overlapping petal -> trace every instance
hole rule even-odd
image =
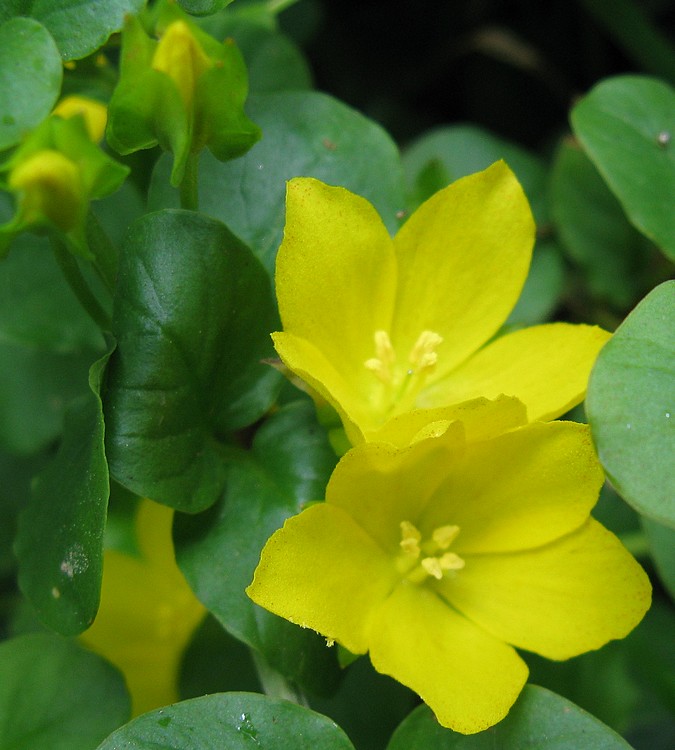
[[[444,378],[437,380],[421,394],[420,405],[457,402],[482,396],[493,399],[501,394],[515,396],[526,404],[529,421],[555,419],[583,400],[591,368],[600,350],[611,334],[596,326],[556,323],[527,328],[501,337],[486,346]]]
[[[441,724],[465,734],[480,732],[501,720],[515,701],[526,681],[528,673],[527,667],[514,649],[477,627],[450,608],[429,590],[412,585],[400,585],[379,609],[373,619],[370,658],[376,670],[391,676],[416,691],[432,708]]]
[[[440,380],[476,350],[498,330],[517,301],[528,272],[534,238],[534,224],[528,202],[518,181],[504,162],[497,162],[485,170],[458,180],[423,203],[400,230],[394,239],[399,277],[392,338],[403,353],[409,352],[422,330],[433,330],[444,339],[438,350],[438,362],[430,380]]]
[[[515,645],[553,659],[566,659],[599,647],[613,639],[623,638],[638,624],[649,607],[651,588],[646,574],[615,536],[590,518],[581,529],[541,548],[508,555],[466,556],[466,566],[458,576],[438,582],[438,589],[450,604],[496,637]]]
[[[311,506],[299,515],[291,518],[267,542],[253,581],[246,591],[255,602],[269,610],[303,627],[309,627],[340,643],[354,653],[365,653],[368,648],[369,621],[375,609],[389,594],[397,582],[397,574],[390,558],[347,513],[326,503]]]
[[[531,423],[489,441],[468,445],[463,454],[447,471],[444,482],[438,486],[417,524],[423,533],[447,523],[457,524],[462,530],[452,548],[460,555],[524,550],[548,543],[580,527],[586,520],[596,501],[604,478],[586,425],[568,422]]]

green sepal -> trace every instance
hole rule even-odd
[[[0,258],[5,253],[16,236],[25,230],[54,231],[61,235],[71,251],[92,260],[85,237],[85,224],[90,202],[113,193],[121,186],[130,170],[111,158],[90,140],[82,117],[64,119],[53,115],[46,119],[13,153],[0,169],[4,176],[0,181],[0,187],[15,194],[16,209],[13,217],[0,227]],[[48,180],[35,179],[32,195],[13,184],[17,173],[42,152],[54,152],[63,157],[75,169],[77,185],[74,190],[72,181],[68,184],[69,176],[64,173],[61,185],[50,175]]]

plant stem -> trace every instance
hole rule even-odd
[[[276,699],[282,699],[290,701],[302,706],[309,708],[308,701],[302,692],[294,687],[278,672],[270,667],[262,655],[253,649],[251,649],[252,658],[262,687],[266,695]]]
[[[111,318],[102,307],[92,292],[83,276],[75,258],[60,238],[52,233],[50,240],[58,264],[65,278],[81,305],[99,327],[103,330],[111,331]]]
[[[198,191],[198,169],[199,153],[191,154],[187,158],[184,175],[179,187],[180,199],[181,208],[189,210],[197,211],[199,206]]]

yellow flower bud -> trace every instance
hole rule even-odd
[[[184,21],[178,20],[170,24],[159,41],[152,60],[152,68],[166,74],[174,81],[187,108],[191,108],[197,79],[213,64],[197,41]]]
[[[79,114],[83,116],[88,134],[93,142],[100,142],[103,138],[105,130],[107,118],[107,109],[105,105],[100,102],[84,97],[73,95],[64,98],[58,103],[52,113],[64,119],[68,119]]]
[[[9,188],[19,194],[19,208],[22,219],[26,224],[43,224],[46,218],[64,232],[68,232],[78,224],[82,206],[83,185],[80,172],[76,164],[61,153],[51,149],[42,149],[20,163],[11,171],[8,181]]]

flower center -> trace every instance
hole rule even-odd
[[[438,360],[437,348],[443,341],[442,337],[434,331],[426,330],[422,331],[409,353],[405,366],[396,366],[397,356],[387,331],[379,330],[374,332],[375,357],[365,360],[364,365],[385,387],[383,397],[391,411],[395,404],[403,402],[404,408],[410,408],[426,377],[434,368]]]
[[[440,581],[448,573],[462,569],[465,565],[465,561],[455,553],[447,551],[460,532],[459,526],[453,525],[445,525],[434,529],[430,539],[423,541],[420,531],[409,521],[404,520],[400,523],[401,533],[400,547],[402,551],[397,560],[397,566],[404,577],[412,583],[422,583],[430,576]]]

